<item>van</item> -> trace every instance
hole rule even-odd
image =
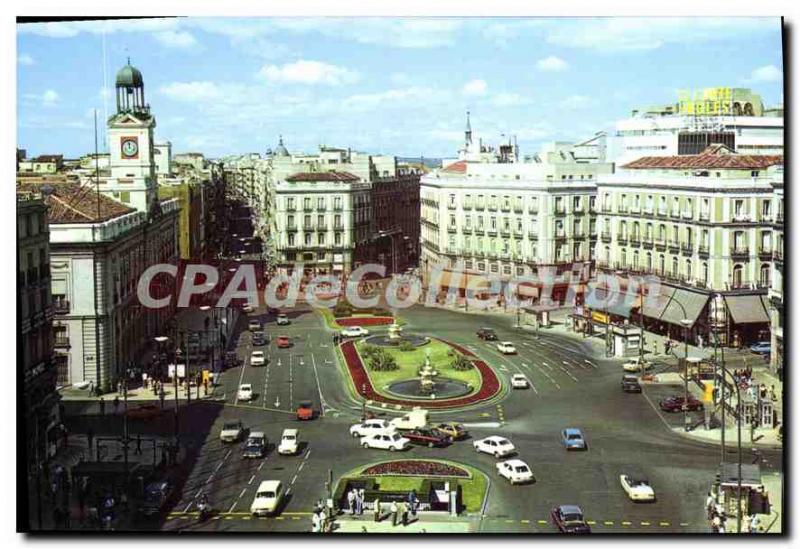
[[[293,455],[297,453],[298,449],[298,429],[284,429],[278,449],[278,453],[282,455]]]
[[[250,510],[253,516],[262,516],[275,513],[277,510],[284,496],[284,489],[282,483],[277,480],[269,480],[260,482]]]
[[[428,411],[423,409],[415,408],[410,412],[398,418],[391,420],[391,425],[397,429],[416,429],[424,427],[428,421]]]

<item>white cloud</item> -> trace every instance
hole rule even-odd
[[[280,83],[320,84],[333,85],[348,84],[356,82],[359,78],[358,73],[346,68],[317,61],[299,60],[297,62],[280,65],[264,65],[257,75],[271,82]]]
[[[175,100],[192,102],[210,100],[219,98],[223,93],[215,83],[208,81],[193,81],[191,82],[175,82],[162,86],[159,90],[161,93]]]
[[[480,79],[473,79],[466,83],[462,89],[462,94],[469,96],[482,96],[487,93],[488,85],[484,80]]]
[[[42,106],[46,107],[50,107],[54,106],[59,100],[59,96],[57,92],[51,89],[48,89],[42,94],[41,99]]]
[[[200,46],[198,42],[190,32],[182,31],[167,30],[167,31],[156,32],[153,36],[159,43],[169,48],[184,49],[196,49]]]
[[[386,109],[394,107],[400,107],[405,108],[410,104],[418,105],[423,104],[428,106],[443,103],[450,100],[450,94],[444,91],[426,87],[413,86],[408,88],[392,89],[376,93],[351,95],[339,104],[341,108],[353,110]]]
[[[35,60],[31,55],[27,54],[18,54],[17,61],[18,65],[23,66],[30,66],[35,64]]]
[[[505,93],[499,93],[493,96],[490,100],[491,104],[497,107],[509,107],[520,106],[529,103],[529,99],[521,95],[514,93]]]
[[[562,46],[595,50],[608,53],[623,51],[646,51],[659,48],[667,43],[677,43],[684,44],[696,42],[706,43],[711,41],[732,39],[770,30],[780,32],[780,19],[776,17],[654,17],[646,18],[624,17],[610,18],[583,18],[572,20],[554,20],[548,26],[546,42]]]
[[[747,81],[752,83],[761,82],[781,82],[783,78],[783,74],[780,68],[773,65],[766,65],[753,70]]]
[[[575,110],[584,108],[588,107],[591,103],[591,98],[587,96],[578,94],[573,94],[560,101],[559,104],[560,107],[566,109]]]
[[[68,38],[73,37],[83,32],[98,35],[105,33],[110,34],[118,32],[155,32],[178,28],[183,21],[176,18],[144,18],[142,19],[127,19],[96,21],[76,21],[41,23],[18,24],[17,29],[20,34],[34,34],[54,38]]]
[[[550,57],[543,58],[537,61],[536,66],[539,71],[548,72],[558,72],[566,70],[568,68],[568,64],[560,58],[555,56],[548,56]]]

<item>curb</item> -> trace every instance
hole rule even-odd
[[[683,438],[704,444],[719,447],[721,446],[721,440],[710,440],[694,436],[690,433],[686,433],[682,428],[678,427],[669,429],[675,434]],[[742,448],[776,450],[783,450],[783,445],[779,444],[766,444],[752,443],[748,440],[742,440]],[[731,441],[730,439],[726,439],[726,448],[736,448],[738,443],[734,442],[736,438],[734,434]]]

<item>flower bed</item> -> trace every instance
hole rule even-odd
[[[501,385],[499,380],[493,371],[484,361],[477,359],[476,355],[464,347],[442,340],[438,340],[453,347],[463,354],[470,357],[481,376],[481,385],[478,391],[468,396],[451,399],[439,399],[421,402],[420,400],[408,400],[397,398],[387,397],[377,392],[373,387],[353,341],[345,341],[340,347],[343,356],[354,385],[360,395],[376,402],[394,405],[409,406],[422,405],[426,408],[453,408],[471,405],[492,398],[500,391]]]
[[[368,467],[361,471],[360,475],[368,476],[387,475],[402,475],[432,477],[453,477],[470,478],[470,473],[463,468],[443,462],[422,460],[399,460],[397,461],[385,462]]]
[[[364,316],[365,317],[352,316],[354,317],[337,318],[335,322],[341,326],[349,327],[352,326],[376,326],[389,325],[393,324],[395,319],[391,317],[382,316],[384,317]]]

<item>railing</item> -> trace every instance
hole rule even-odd
[[[287,225],[286,230],[289,231],[296,231],[298,230],[298,226],[295,224],[290,224],[292,225]]]
[[[473,209],[473,205],[472,202],[466,202],[462,203],[462,209],[465,210],[471,210]]]
[[[529,230],[527,234],[529,240],[538,240],[538,233]]]
[[[628,213],[629,210],[627,206],[619,206],[617,210],[617,213]]]
[[[511,210],[511,206],[507,204],[503,204],[500,208],[502,212],[510,212]]]
[[[452,225],[447,228],[448,233],[456,233],[457,231],[457,227]]]
[[[601,208],[601,212],[604,213],[611,213],[612,209],[611,206],[607,205],[603,205]]]
[[[484,228],[479,227],[474,229],[475,234],[481,236],[485,234],[485,232]]]
[[[57,336],[56,336],[53,341],[54,347],[59,348],[71,347],[70,346],[70,342],[69,337]]]
[[[758,254],[759,258],[766,261],[766,260],[770,260],[772,256],[772,250],[769,248],[763,248],[759,249]]]
[[[697,251],[699,255],[708,257],[709,253],[709,249],[708,245],[699,245]]]
[[[618,244],[627,245],[628,241],[628,237],[627,236],[619,235],[617,237],[617,242]]]
[[[710,219],[710,213],[708,212],[700,212],[699,216],[698,216],[700,221],[709,221]]]
[[[655,247],[658,249],[662,250],[666,249],[667,245],[666,240],[662,239],[656,239],[655,242]]]
[[[689,243],[681,243],[680,247],[682,255],[686,255],[688,256],[692,255],[694,247],[693,246],[691,242]]]
[[[680,218],[681,215],[680,210],[676,209],[672,209],[670,212],[670,216],[674,218]]]
[[[684,210],[682,214],[682,217],[685,219],[692,219],[693,217],[693,212]]]
[[[59,314],[65,314],[70,312],[70,304],[69,300],[61,298],[55,298],[54,296],[52,305],[53,307],[54,313]]]
[[[780,250],[773,250],[772,255],[772,260],[775,261],[783,261],[783,252]]]
[[[749,248],[745,247],[732,247],[730,250],[730,255],[733,256],[749,256]]]
[[[630,237],[630,243],[632,246],[636,246],[640,245],[641,241],[640,237],[637,235],[635,235]]]
[[[603,232],[601,235],[601,240],[605,243],[610,243],[612,239],[610,232]]]
[[[674,240],[670,240],[669,242],[668,240],[668,249],[673,250],[677,251],[680,247],[680,243],[678,241]]]
[[[666,209],[659,208],[657,211],[656,215],[659,217],[667,217],[668,215],[668,213]]]

